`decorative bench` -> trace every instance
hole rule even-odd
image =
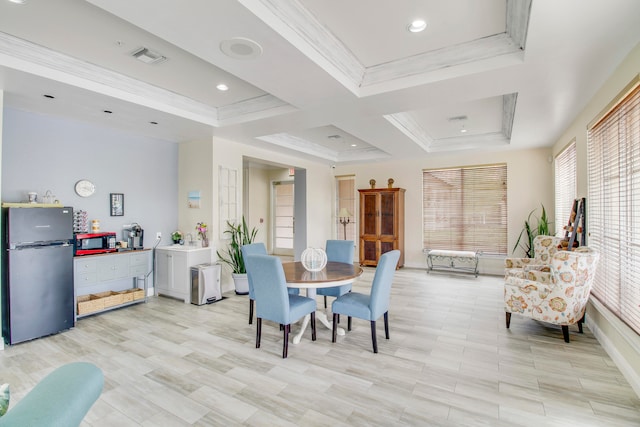
[[[473,273],[477,278],[478,274],[478,268],[479,252],[475,251],[437,250],[439,249],[424,249],[428,266],[427,273],[431,271],[441,269],[449,271],[457,271],[469,273]]]

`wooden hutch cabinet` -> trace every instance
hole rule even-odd
[[[381,255],[397,248],[401,253],[397,268],[404,266],[404,201],[405,189],[399,188],[382,188],[380,189],[359,189],[360,197],[360,253],[359,260],[361,265],[370,266],[376,266]]]

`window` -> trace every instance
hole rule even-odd
[[[601,256],[594,281],[592,294],[635,331],[640,334],[640,235],[640,79],[636,79],[619,98],[618,102],[589,127],[588,136],[588,185],[587,216],[589,235],[588,245],[598,250]]]
[[[356,222],[355,217],[356,213],[355,176],[340,176],[336,178],[336,210],[335,214],[336,218],[336,235],[338,239],[352,240],[356,242]],[[344,215],[349,214],[348,217]]]
[[[554,179],[555,183],[555,207],[556,229],[556,236],[563,237],[565,233],[564,226],[568,225],[574,199],[576,199],[576,145],[574,140],[565,149],[556,156],[555,163]]]
[[[222,240],[229,238],[225,232],[228,228],[227,223],[238,224],[238,204],[237,200],[238,186],[238,170],[219,166],[219,174],[218,178],[219,186],[219,232]],[[199,208],[199,192],[195,191],[193,199],[190,196],[190,206],[196,206],[195,199],[197,194],[197,205]],[[194,200],[194,204],[191,204],[191,199]]]
[[[423,171],[423,246],[430,249],[473,250],[502,255],[507,255],[507,165],[490,165],[485,166]]]
[[[294,222],[295,201],[294,196],[295,188],[294,181],[277,181],[273,183],[273,237],[273,250],[274,254],[283,255],[292,255],[294,246]]]

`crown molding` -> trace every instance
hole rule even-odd
[[[426,152],[430,152],[430,146],[433,140],[417,122],[416,122],[411,114],[406,112],[391,114],[382,116],[404,134],[419,146]]]
[[[346,46],[305,8],[299,0],[238,0],[248,9],[358,97],[378,94],[395,88],[399,85],[408,87],[428,81],[442,80],[441,70],[459,69],[455,71],[461,75],[479,71],[468,64],[479,63],[481,67],[498,68],[510,63],[503,58],[509,55],[517,61],[522,61],[531,8],[531,0],[507,0],[506,32],[456,45],[369,67],[365,67]],[[424,78],[415,79],[416,75]],[[394,81],[393,85],[385,84]]]

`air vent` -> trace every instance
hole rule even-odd
[[[159,53],[150,50],[144,47],[141,47],[130,54],[135,58],[145,63],[150,64],[156,64],[165,61],[167,58]]]

